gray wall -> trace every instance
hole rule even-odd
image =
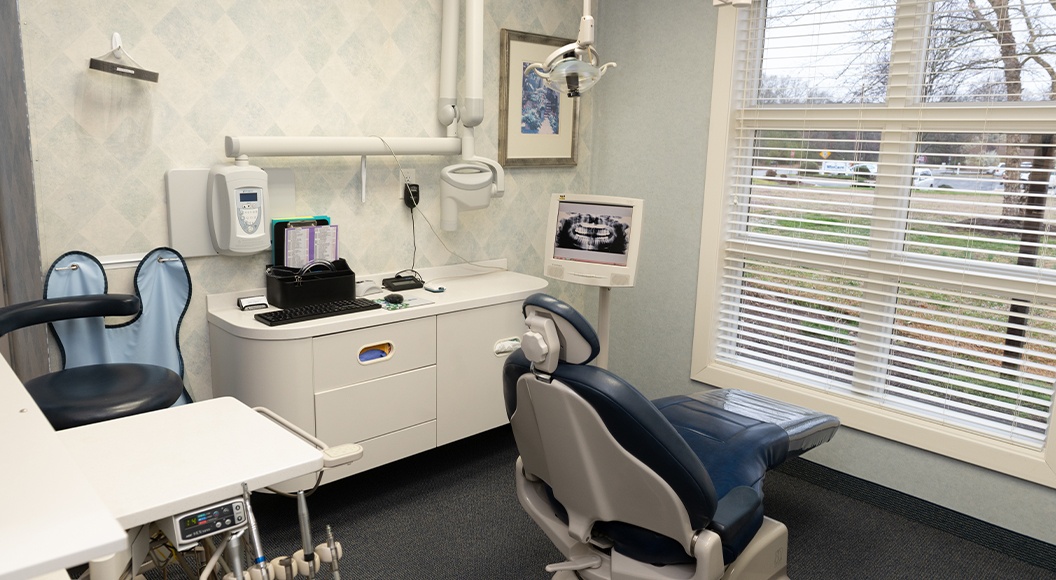
[[[646,220],[636,288],[613,291],[610,368],[642,389],[651,398],[703,388],[689,378],[705,168],[717,8],[702,0],[671,0],[663,2],[601,2],[597,12],[598,49],[603,60],[618,62],[594,91],[593,193],[645,198]],[[850,429],[843,429],[832,442],[810,453],[810,460],[924,499],[1051,543],[1056,543],[1056,494],[1052,490]]]
[[[707,132],[714,43],[707,29],[714,29],[714,11],[706,1],[679,1],[663,2],[600,2],[596,17],[599,53],[603,62],[616,61],[617,68],[609,70],[590,98],[594,99],[593,194],[644,198],[645,222],[635,288],[612,290],[610,368],[651,396],[696,390],[689,378],[703,194]]]
[[[33,190],[32,160],[29,137],[28,112],[18,8],[16,2],[0,2],[0,276],[3,280],[0,306],[41,298],[42,292],[39,246],[37,242],[37,224]],[[3,352],[16,372],[24,380],[47,372],[46,342],[45,327],[38,326],[4,337],[4,341],[10,341],[10,349]],[[20,275],[30,271],[35,275]]]

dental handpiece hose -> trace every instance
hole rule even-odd
[[[297,500],[298,516],[300,527],[304,558],[308,566],[308,576],[309,580],[313,580],[315,575],[314,562],[314,548],[312,544],[309,518],[305,494],[302,490],[297,492]]]
[[[242,561],[242,548],[240,540],[241,530],[231,536],[230,540],[226,547],[228,563],[232,576],[235,580],[242,580],[243,576]]]
[[[248,528],[251,546],[253,550],[253,560],[251,567],[257,568],[261,576],[261,580],[269,580],[267,561],[264,555],[259,531],[251,505],[250,500],[250,493],[247,485],[244,481],[242,484],[244,500],[248,523]]]

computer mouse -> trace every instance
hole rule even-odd
[[[402,295],[397,293],[392,293],[385,296],[384,299],[387,302],[391,304],[399,304],[403,303],[404,299]]]

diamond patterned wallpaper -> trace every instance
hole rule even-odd
[[[202,167],[225,161],[223,146],[226,135],[444,136],[436,117],[441,0],[125,0],[20,0],[43,264],[74,248],[100,256],[140,253],[169,243],[164,175],[168,169]],[[396,161],[381,157],[368,158],[368,201],[360,203],[359,157],[351,158],[263,158],[252,161],[260,166],[293,168],[297,179],[297,213],[330,215],[342,228],[341,252],[359,273],[394,271],[414,265],[421,267],[461,261],[449,253],[423,220],[416,217],[413,241],[410,215],[402,203]],[[552,191],[590,191],[591,106],[589,96],[582,101],[578,168],[508,169],[506,195],[484,210],[461,214],[459,231],[441,234],[445,245],[467,260],[507,257],[512,269],[540,276],[543,222]],[[578,0],[490,0],[485,3],[485,121],[476,130],[476,153],[497,158],[499,49],[500,28],[574,38],[583,4]],[[196,399],[211,396],[209,348],[205,311],[205,295],[263,286],[264,254],[246,258],[189,258],[194,297],[180,333],[188,384]],[[121,33],[126,49],[142,67],[161,73],[157,84],[134,81],[88,69],[88,59],[108,53],[114,31]],[[414,170],[422,189],[422,211],[439,232],[438,171],[456,159],[435,157],[402,157],[399,163]],[[130,291],[133,269],[110,270],[110,291]],[[561,294],[576,303],[584,298],[583,288],[562,286]]]

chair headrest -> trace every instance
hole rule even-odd
[[[523,304],[523,310],[528,328],[522,340],[522,350],[538,371],[550,373],[555,370],[559,361],[574,364],[587,364],[597,356],[600,350],[599,340],[594,329],[581,314],[565,302],[544,293],[537,293],[526,298]]]

